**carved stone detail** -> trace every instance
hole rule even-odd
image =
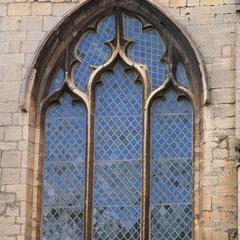
[[[236,228],[232,228],[234,229],[229,229],[228,232],[228,239],[231,240],[237,240],[238,238],[238,229]]]
[[[0,216],[2,216],[5,212],[7,208],[7,206],[8,206],[14,203],[15,201],[15,194],[12,193],[0,192]]]

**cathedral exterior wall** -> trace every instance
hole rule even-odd
[[[195,170],[199,179],[199,185],[195,186],[199,191],[198,197],[194,199],[194,206],[199,209],[199,216],[194,220],[199,232],[199,239],[206,240],[224,240],[237,238],[229,238],[229,233],[238,227],[237,188],[238,183],[235,156],[235,142],[238,137],[238,125],[240,110],[236,107],[240,98],[235,98],[240,86],[238,80],[240,68],[237,63],[239,59],[239,44],[235,39],[239,39],[237,7],[237,2],[233,0],[152,0],[151,2],[160,8],[169,16],[174,19],[189,33],[201,55],[210,89],[210,102],[202,107],[203,111],[201,120],[203,126],[201,143],[199,147],[201,155],[201,161]],[[39,221],[36,217],[37,208],[35,199],[38,197],[39,175],[37,150],[39,141],[38,131],[34,130],[35,126],[34,113],[30,109],[26,112],[21,109],[20,103],[21,93],[24,87],[23,82],[34,58],[36,51],[45,37],[58,22],[71,10],[84,1],[70,0],[0,0],[0,240],[13,240],[36,239],[35,231],[39,226]]]

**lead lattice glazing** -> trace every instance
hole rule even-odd
[[[43,218],[42,233],[43,239],[51,240],[60,239],[82,239],[83,235],[83,207],[84,203],[85,163],[86,133],[86,111],[84,105],[80,103],[73,104],[71,96],[65,93],[60,104],[51,106],[48,110],[46,115],[45,144],[44,182],[43,207]]]
[[[117,63],[112,64],[113,73],[102,73],[98,80],[99,84],[92,88],[95,92],[94,104],[95,108],[94,123],[95,130],[94,147],[94,180],[93,239],[140,240],[142,184],[142,153],[144,126],[143,114],[145,101],[143,92],[146,87],[143,83],[139,83],[142,76],[138,76],[134,70],[129,70],[120,58]],[[150,110],[150,126],[151,132],[150,136],[151,184],[151,235],[153,240],[192,240],[192,184],[193,112],[191,102],[185,99],[178,101],[176,93],[172,90],[168,90],[162,99],[155,100]],[[70,95],[64,94],[60,105],[54,105],[49,108],[46,115],[45,134],[44,194],[43,213],[43,239],[83,239],[84,194],[85,174],[87,113],[83,104],[73,104]],[[135,63],[142,64],[146,66],[149,83],[153,89],[161,87],[168,79],[168,69],[167,64],[161,62],[167,48],[157,30],[152,27],[145,28],[144,24],[138,18],[123,14],[123,34],[132,42],[126,50],[127,56]],[[91,74],[91,66],[101,67],[111,58],[112,52],[106,42],[115,38],[117,26],[116,15],[103,18],[99,23],[96,32],[88,31],[81,37],[75,50],[80,62],[73,70],[72,75],[74,84],[83,92],[87,92],[87,87]],[[176,66],[175,80],[184,88],[191,89],[184,65],[180,63]],[[64,80],[64,71],[60,69],[55,72],[50,88],[50,93],[60,90]]]

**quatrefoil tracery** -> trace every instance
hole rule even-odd
[[[67,82],[70,89],[73,89],[79,93],[81,98],[88,99],[92,86],[100,81],[101,75],[105,72],[109,72],[113,71],[113,66],[118,62],[122,62],[125,66],[126,69],[130,69],[137,73],[139,77],[138,79],[142,81],[145,89],[145,97],[150,103],[155,97],[163,95],[166,90],[170,88],[174,88],[179,96],[185,96],[193,101],[194,99],[190,89],[186,85],[184,86],[179,83],[179,77],[185,78],[181,81],[189,81],[182,75],[186,73],[183,64],[179,60],[177,50],[171,44],[167,44],[164,55],[159,59],[159,63],[164,64],[168,69],[167,77],[159,87],[153,89],[152,80],[149,71],[149,67],[145,64],[137,63],[130,59],[128,55],[129,48],[135,44],[135,41],[126,36],[124,29],[124,18],[126,15],[117,10],[116,14],[109,17],[114,17],[115,31],[113,39],[106,39],[105,44],[108,48],[111,54],[107,61],[100,65],[95,65],[89,64],[90,70],[89,68],[90,74],[87,83],[87,89],[85,90],[81,87],[77,86],[74,74],[74,70],[84,62],[77,53],[77,46],[79,46],[86,35],[90,33],[99,34],[99,27],[103,20],[99,19],[95,20],[89,27],[87,32],[80,38],[78,44],[74,49],[74,53],[67,49],[64,59],[65,63],[63,68],[65,73],[64,82]],[[150,24],[138,16],[137,19],[141,22],[142,28],[142,32],[151,30],[156,32],[152,24]],[[159,40],[164,39],[164,35],[157,33],[159,36]],[[58,72],[55,72],[55,81],[60,80],[57,76]],[[61,91],[61,85],[59,84],[56,90]],[[181,70],[180,77],[177,76],[179,71]],[[182,65],[182,69],[180,69],[180,65]],[[165,45],[167,43],[163,41]],[[94,49],[90,50],[94,52]],[[79,74],[83,74],[80,71]]]

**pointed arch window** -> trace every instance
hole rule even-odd
[[[98,15],[78,34],[74,33],[74,37],[64,53],[58,57],[57,63],[48,76],[48,88],[41,104],[41,113],[44,117],[43,121],[44,151],[41,238],[45,240],[55,239],[136,240],[176,240],[193,240],[193,185],[194,114],[196,85],[191,79],[193,75],[184,55],[176,44],[178,40],[166,32],[166,27],[158,28],[151,19],[118,6],[112,9],[111,14],[106,16]]]

